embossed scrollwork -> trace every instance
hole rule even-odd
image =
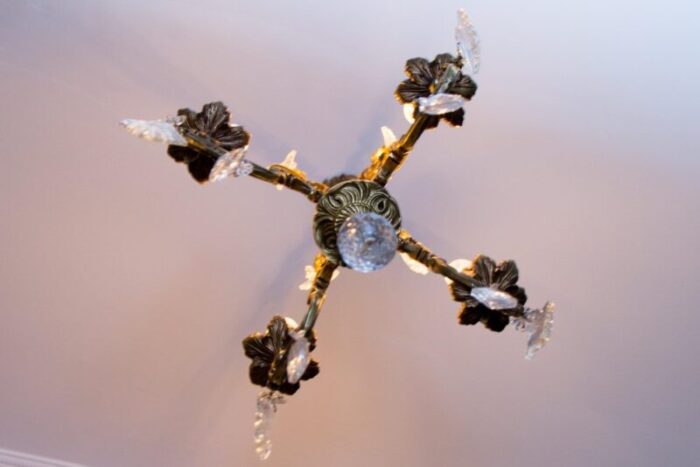
[[[400,211],[397,203],[382,186],[374,182],[366,180],[355,179],[340,183],[331,188],[317,203],[317,210],[313,224],[315,241],[325,254],[330,258],[343,264],[337,249],[337,232],[346,219],[356,214],[366,212],[373,212],[386,218],[394,227],[398,231],[401,225]]]

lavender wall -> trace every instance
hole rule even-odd
[[[96,1],[0,0],[0,138],[3,147],[0,195],[0,446],[99,467],[257,465],[251,438],[255,388],[248,384],[239,339],[263,327],[272,313],[302,316],[306,297],[295,288],[315,251],[310,233],[311,203],[247,178],[200,188],[156,146],[129,137],[116,123],[123,117],[156,118],[212,100],[223,99],[252,134],[251,157],[264,165],[280,161],[289,149],[298,148],[300,164],[313,179],[362,168],[380,140],[379,126],[390,125],[398,134],[407,126],[392,96],[406,58],[452,50],[453,12],[467,6],[482,35],[483,62],[478,91],[461,130],[442,128],[427,135],[391,186],[409,230],[448,259],[479,254],[518,259],[522,282],[535,306],[553,298],[559,306],[554,341],[531,362],[523,361],[524,337],[510,329],[501,335],[456,325],[457,308],[441,279],[412,274],[399,260],[372,276],[344,271],[334,284],[319,324],[321,373],[282,409],[274,427],[275,450],[269,466],[636,466],[695,466],[700,435],[698,290],[700,205],[697,77],[700,70],[696,2],[610,1],[390,2]]]

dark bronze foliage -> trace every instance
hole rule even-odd
[[[480,282],[483,287],[491,287],[509,294],[517,300],[517,305],[514,309],[492,310],[480,302],[470,294],[473,288],[458,282],[453,282],[450,287],[454,300],[464,303],[459,316],[459,324],[472,325],[481,322],[489,329],[496,332],[500,332],[509,324],[510,316],[517,316],[522,315],[527,298],[525,290],[517,285],[518,277],[518,270],[515,262],[511,260],[501,262],[496,264],[494,260],[486,256],[480,255],[473,260],[471,267],[462,271]]]
[[[275,315],[269,323],[265,332],[251,334],[242,341],[245,355],[252,360],[249,369],[250,380],[255,384],[290,395],[294,394],[300,387],[299,383],[292,384],[287,381],[286,367],[287,363],[287,354],[294,339],[290,335],[295,329],[290,328],[285,319]],[[312,359],[301,379],[308,380],[319,374],[319,364]],[[315,338],[312,331],[306,336],[309,341],[311,350],[315,347]]]
[[[450,54],[445,53],[436,56],[434,60],[429,62],[426,58],[415,58],[406,61],[405,72],[408,78],[398,85],[395,95],[401,104],[413,103],[420,97],[427,97],[436,91],[437,82],[446,69],[448,65],[453,64],[459,68],[459,60]],[[445,92],[451,94],[457,94],[469,101],[477,91],[477,84],[467,75],[460,72],[456,80]],[[460,109],[440,116],[430,116],[426,128],[436,127],[441,118],[454,126],[461,126],[464,118],[464,110]],[[415,103],[414,118],[419,114]]]
[[[240,126],[230,125],[230,112],[222,102],[213,102],[204,105],[200,113],[187,108],[178,110],[178,116],[184,117],[184,121],[178,125],[178,129],[184,134],[191,132],[210,138],[213,143],[229,151],[246,146],[250,140],[250,135]],[[187,164],[190,173],[198,182],[203,183],[209,179],[209,175],[217,160],[217,156],[212,153],[199,150],[190,146],[169,145],[168,153],[175,161]]]

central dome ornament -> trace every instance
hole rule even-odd
[[[343,260],[338,249],[337,241],[338,233],[345,222],[353,216],[363,213],[373,213],[385,219],[395,229],[397,236],[401,226],[401,218],[398,204],[383,186],[373,181],[353,178],[342,182],[330,188],[318,201],[313,221],[314,239],[325,256],[343,266],[347,266]]]
[[[363,212],[354,215],[345,221],[338,232],[338,249],[344,265],[358,272],[368,273],[376,271],[389,264],[396,254],[398,243],[398,238],[396,230],[386,218],[373,212]]]
[[[398,204],[386,189],[386,184],[402,165],[423,133],[444,122],[457,128],[462,125],[465,113],[463,107],[475,94],[477,87],[470,75],[478,72],[480,57],[478,37],[466,13],[460,9],[456,29],[457,55],[439,54],[432,61],[415,57],[405,62],[406,79],[398,85],[395,94],[410,125],[400,138],[383,126],[384,143],[372,154],[370,164],[358,175],[341,175],[322,182],[311,181],[296,165],[296,151],[290,152],[283,162],[265,167],[245,158],[251,135],[240,126],[231,122],[229,109],[221,102],[206,103],[200,112],[181,108],[174,118],[147,121],[130,119],[122,121],[128,132],[147,140],[167,143],[169,156],[177,162],[186,164],[192,177],[201,183],[235,177],[248,176],[302,194],[316,206],[313,222],[314,239],[320,251],[306,273],[307,281],[299,287],[308,291],[307,312],[299,323],[288,317],[274,316],[264,331],[251,334],[242,341],[245,354],[250,359],[249,376],[251,382],[264,388],[258,397],[255,424],[256,451],[263,460],[271,454],[270,423],[285,395],[294,395],[302,383],[319,374],[319,363],[310,357],[318,342],[314,327],[325,300],[328,288],[342,266],[364,273],[376,271],[387,265],[398,252],[410,270],[420,274],[433,273],[444,277],[454,300],[460,304],[458,323],[469,326],[479,324],[494,332],[502,332],[509,324],[528,335],[526,358],[530,358],[549,341],[553,324],[554,305],[548,301],[541,309],[526,308],[527,295],[518,284],[519,272],[514,260],[497,262],[484,255],[449,262],[435,254],[404,229]]]

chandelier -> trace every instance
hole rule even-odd
[[[476,94],[477,86],[471,76],[478,72],[480,60],[479,40],[467,14],[459,9],[455,34],[457,54],[441,53],[431,61],[424,58],[412,58],[405,63],[406,78],[394,92],[411,126],[399,139],[386,127],[382,127],[383,145],[372,154],[370,164],[358,175],[342,174],[319,182],[311,180],[297,167],[294,150],[280,163],[265,167],[245,158],[251,136],[243,127],[231,122],[229,109],[221,102],[207,103],[200,112],[181,108],[175,117],[161,120],[125,120],[121,122],[128,132],[147,140],[167,143],[169,156],[177,162],[186,164],[192,177],[200,183],[246,176],[300,193],[316,205],[313,223],[314,240],[320,251],[306,271],[307,281],[299,287],[308,291],[308,310],[299,323],[290,317],[274,316],[264,331],[251,334],[242,341],[245,354],[250,360],[249,375],[251,382],[264,388],[258,397],[255,424],[255,449],[262,460],[271,454],[270,421],[286,395],[293,395],[300,387],[300,382],[311,379],[319,373],[319,364],[310,357],[317,344],[314,328],[331,282],[343,268],[369,274],[384,267],[398,254],[410,269],[419,274],[434,273],[443,276],[455,301],[460,303],[458,322],[463,325],[482,325],[491,331],[501,332],[510,324],[527,335],[526,358],[530,359],[549,341],[553,323],[554,303],[548,302],[540,308],[526,307],[526,291],[518,284],[519,274],[515,261],[510,260],[497,262],[485,255],[449,262],[434,253],[403,228],[399,205],[387,189],[387,184],[405,161],[424,132],[437,128],[441,123],[460,128],[464,119],[464,106]]]

